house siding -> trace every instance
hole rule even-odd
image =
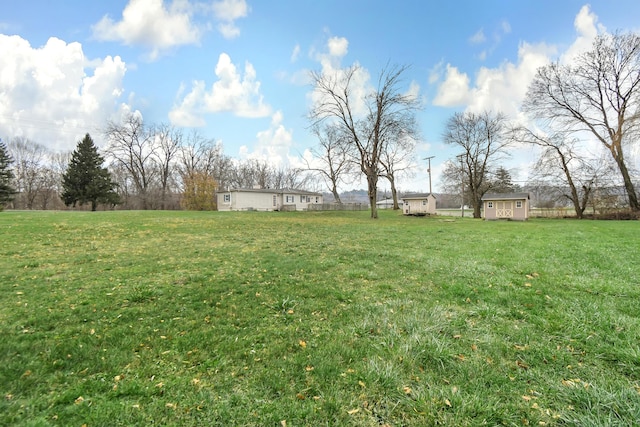
[[[239,189],[219,193],[217,197],[219,211],[235,211],[252,210],[263,211],[286,210],[306,210],[310,204],[322,204],[322,195],[318,193],[275,190],[270,191],[266,190],[245,190]]]

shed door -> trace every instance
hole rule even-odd
[[[513,216],[513,202],[511,201],[497,201],[496,204],[496,217],[499,218],[512,218]]]

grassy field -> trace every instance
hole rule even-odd
[[[534,425],[631,426],[640,419],[640,221],[533,220],[528,222],[484,222],[470,219],[404,217],[395,212],[382,211],[380,220],[370,221],[368,212],[244,213],[136,212],[3,212],[0,216],[0,425],[121,426],[175,425],[212,426],[322,426]]]

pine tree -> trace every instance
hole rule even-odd
[[[493,180],[491,187],[491,192],[502,193],[506,193],[515,192],[519,190],[519,186],[513,183],[510,172],[504,167],[499,167],[495,174],[495,180]]]
[[[2,211],[5,204],[13,200],[14,194],[16,193],[15,189],[11,186],[11,182],[14,177],[13,170],[10,168],[13,161],[8,152],[6,145],[0,140],[0,211]]]
[[[80,204],[91,203],[91,210],[95,211],[98,203],[118,204],[118,197],[114,189],[115,185],[108,170],[102,166],[104,159],[99,154],[96,146],[87,132],[83,140],[79,142],[76,149],[73,153],[68,167],[63,176],[63,192],[61,197],[66,206]]]

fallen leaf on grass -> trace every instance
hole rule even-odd
[[[404,393],[408,395],[412,393],[412,389],[410,387],[406,386],[404,386],[403,389]]]
[[[301,393],[297,393],[296,396],[297,399],[300,400],[305,400],[306,398],[306,396],[305,395]]]
[[[177,408],[177,404],[173,403],[166,403],[165,407],[172,409],[176,410],[175,409]]]
[[[79,396],[79,397],[75,399],[74,403],[76,404],[80,404],[84,402],[84,398],[81,396]]]
[[[444,402],[448,407],[452,407],[452,405],[450,401],[448,400],[450,399],[445,399]]]
[[[359,412],[360,410],[359,408],[355,408],[355,409],[348,410],[347,412],[349,415],[353,415]]]
[[[299,343],[300,347],[305,348],[306,348],[307,344],[304,340],[300,340]]]

